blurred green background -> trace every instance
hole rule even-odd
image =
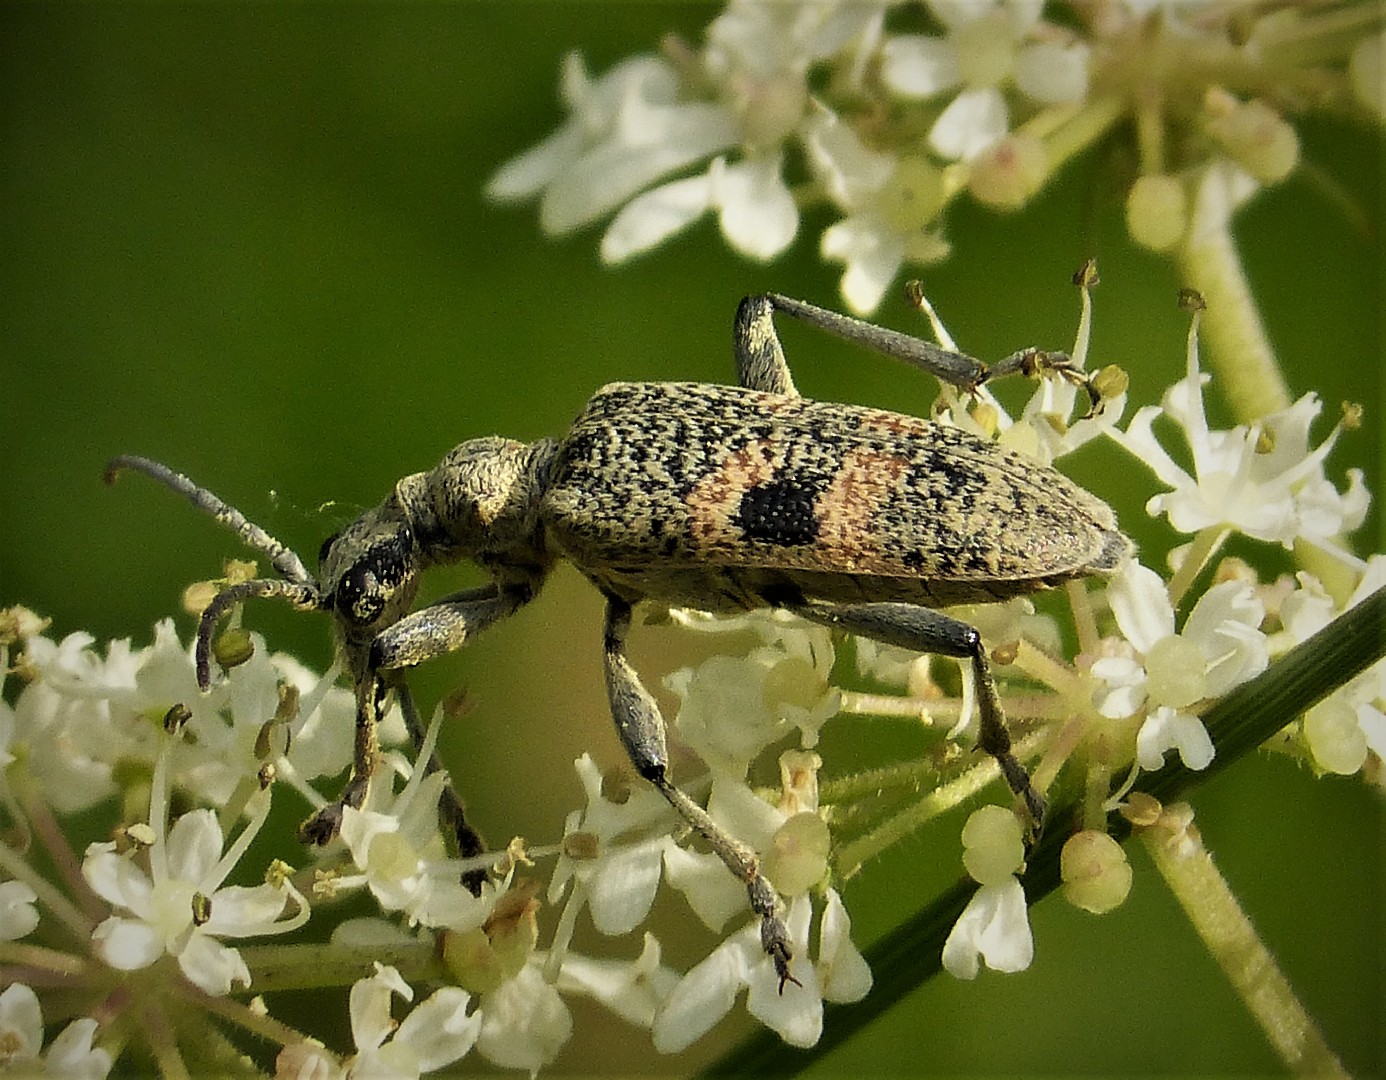
[[[116,452],[149,454],[204,482],[310,559],[325,535],[464,438],[497,433],[524,439],[560,433],[594,387],[612,378],[730,380],[730,318],[741,295],[770,288],[838,308],[837,270],[817,260],[817,236],[830,217],[810,213],[793,253],[769,267],[734,258],[709,222],[667,248],[617,270],[599,265],[596,230],[554,243],[539,235],[534,210],[486,206],[480,190],[495,167],[558,126],[557,67],[565,50],[582,48],[595,72],[677,30],[694,41],[718,8],[709,5],[477,3],[462,5],[7,5],[0,9],[0,425],[0,603],[23,603],[52,618],[54,636],[80,629],[143,644],[189,582],[214,575],[238,546],[209,520],[138,476],[105,489],[100,468]],[[1274,1074],[1276,1060],[1138,850],[1134,893],[1115,915],[1093,918],[1052,899],[1033,911],[1038,956],[1028,974],[934,981],[823,1063],[823,1074]],[[1263,755],[1231,770],[1194,797],[1200,826],[1219,863],[1346,1066],[1360,1076],[1383,1069],[1383,839],[1381,800],[1358,780],[1323,780]],[[1089,254],[1100,260],[1094,358],[1130,371],[1133,404],[1153,402],[1182,369],[1185,327],[1170,266],[1127,242],[1107,158],[1080,162],[1026,214],[1004,218],[964,205],[949,219],[955,257],[926,275],[926,290],[964,348],[990,358],[1031,343],[1067,347],[1079,307],[1068,277]],[[1342,439],[1329,475],[1358,464],[1381,490],[1380,144],[1372,133],[1320,122],[1302,127],[1306,160],[1349,196],[1362,221],[1345,214],[1305,172],[1263,197],[1240,219],[1247,265],[1296,395],[1313,388],[1326,400],[1321,439],[1345,397],[1368,405],[1368,427]],[[607,765],[620,757],[601,690],[598,597],[566,570],[536,604],[467,652],[418,673],[424,703],[463,683],[477,706],[446,738],[447,757],[487,836],[553,840],[580,793],[569,763],[589,747]],[[959,874],[958,817],[870,866],[844,889],[859,943],[869,942]],[[905,370],[791,326],[784,333],[800,386],[811,395],[921,410],[934,389]],[[713,1039],[680,1059],[657,1058],[643,1035],[579,1006],[577,1033],[554,1073],[686,1072],[716,1052]],[[1080,453],[1069,470],[1112,502],[1149,553],[1164,553],[1173,538],[1140,512],[1153,478],[1105,445]],[[326,621],[261,604],[248,623],[320,669],[330,659]],[[686,634],[653,627],[636,632],[633,657],[651,685],[689,656]],[[711,943],[677,902],[660,902],[665,959],[684,969]],[[829,732],[829,773],[873,732]],[[893,294],[880,321],[918,330],[918,318]],[[1282,552],[1235,547],[1267,569],[1289,569]],[[1358,537],[1362,550],[1380,550],[1379,513]],[[435,595],[469,580],[466,570],[439,574]],[[717,1029],[726,1040],[747,1028],[741,1018]]]

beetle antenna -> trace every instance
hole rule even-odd
[[[143,473],[186,497],[193,505],[236,533],[249,546],[265,554],[279,573],[290,582],[316,590],[315,580],[296,553],[209,490],[196,484],[187,477],[153,460],[135,455],[122,455],[112,459],[105,468],[104,479],[107,484],[113,484],[121,472],[128,469]]]
[[[210,686],[210,661],[211,639],[217,624],[234,606],[249,598],[266,597],[281,597],[300,610],[319,610],[323,608],[322,594],[314,583],[303,584],[274,579],[257,579],[228,586],[217,594],[202,612],[197,632],[195,656],[197,681],[200,689],[206,691]]]

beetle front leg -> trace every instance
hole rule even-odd
[[[790,610],[811,621],[918,652],[971,660],[979,710],[978,746],[994,758],[1012,791],[1022,800],[1036,832],[1042,824],[1047,804],[1032,783],[1028,773],[1012,752],[1011,740],[979,631],[968,624],[932,609],[901,603],[834,604],[810,601],[790,606]]]
[[[700,806],[668,779],[665,728],[657,703],[641,682],[625,654],[625,640],[631,624],[631,605],[608,594],[604,641],[605,672],[612,712],[621,741],[638,773],[658,789],[684,821],[702,836],[725,865],[746,886],[752,910],[761,917],[761,945],[775,966],[781,991],[786,982],[799,983],[790,973],[792,950],[787,928],[779,915],[779,900],[774,888],[760,871],[758,857],[752,849],[726,831]]]
[[[325,844],[338,834],[344,806],[359,808],[365,800],[376,765],[379,748],[377,728],[391,684],[391,673],[459,649],[482,631],[511,614],[534,596],[535,588],[527,583],[503,586],[494,583],[456,593],[400,620],[378,635],[369,646],[364,671],[358,676],[355,742],[351,775],[339,798],[316,812],[300,826],[299,837],[304,843]]]
[[[325,845],[338,835],[341,827],[344,808],[349,806],[357,810],[363,805],[376,768],[379,749],[378,719],[382,712],[387,689],[379,677],[372,675],[357,682],[356,720],[352,767],[348,780],[338,797],[314,813],[299,826],[298,837],[303,844]]]

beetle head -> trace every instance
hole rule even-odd
[[[417,588],[417,547],[414,536],[396,501],[392,497],[325,541],[320,552],[320,589],[328,607],[338,615],[350,637],[352,631],[372,631],[396,622],[408,609]]]

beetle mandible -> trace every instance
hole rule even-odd
[[[979,704],[979,746],[993,757],[1037,826],[1045,804],[1015,757],[979,633],[936,607],[1006,599],[1084,576],[1111,572],[1131,548],[1109,507],[1054,470],[953,427],[869,407],[813,401],[798,395],[772,322],[777,311],[917,366],[969,391],[993,377],[1042,366],[1079,380],[1062,353],[1018,352],[995,365],[787,297],[765,293],[742,300],[734,323],[737,387],[695,383],[617,382],[599,389],[563,438],[526,444],[494,436],[463,442],[433,469],[401,478],[390,496],[323,543],[316,578],[297,555],[206,489],[146,457],[118,456],[107,467],[108,482],[124,469],[139,470],[181,493],[268,557],[280,577],[234,584],[219,593],[201,615],[196,648],[199,685],[210,685],[210,642],[218,621],[245,598],[281,597],[300,609],[329,611],[358,698],[354,765],[341,796],[301,826],[304,841],[325,843],[337,833],[343,805],[361,806],[376,762],[376,721],[402,670],[455,650],[532,600],[557,560],[569,559],[605,596],[604,663],[610,706],[620,738],[638,773],[655,786],[745,885],[782,988],[790,976],[791,947],[775,890],[761,872],[755,852],[719,826],[668,778],[664,719],[625,655],[633,605],[645,599],[719,612],[771,607],[878,641],[970,662]],[[411,612],[420,572],[468,558],[492,580]]]

